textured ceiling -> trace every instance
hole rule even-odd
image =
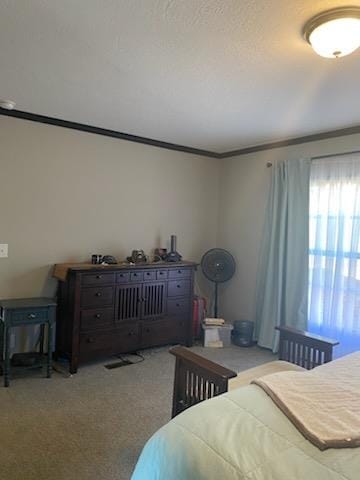
[[[316,55],[301,37],[301,29],[309,17],[329,8],[348,5],[348,1],[334,0],[29,0],[0,0],[0,97],[17,101],[17,109],[208,150],[223,151],[360,124],[360,52],[337,60],[324,59]],[[358,0],[349,4],[360,5]]]

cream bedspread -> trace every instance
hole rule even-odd
[[[201,403],[183,412],[155,433],[144,448],[131,480],[360,480],[360,448],[332,449],[321,451],[305,439],[265,392],[256,385],[249,385]]]
[[[304,436],[320,449],[350,447],[360,447],[360,351],[352,354],[316,368],[310,371],[296,372],[282,372],[269,375],[253,381],[257,385],[261,386],[277,405],[301,432]]]

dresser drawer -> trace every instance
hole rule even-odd
[[[130,282],[138,282],[143,280],[143,274],[144,272],[140,271],[142,272],[136,271],[138,272],[130,272]]]
[[[161,345],[180,342],[183,342],[186,337],[186,329],[187,325],[185,320],[181,319],[160,319],[162,320],[143,321],[141,329],[141,346],[144,348],[150,346]]]
[[[189,295],[190,291],[190,280],[172,280],[168,282],[168,295],[169,297],[180,296],[184,296]]]
[[[114,297],[114,287],[88,287],[90,288],[85,288],[81,290],[81,306],[91,306],[110,305],[113,303]]]
[[[166,269],[156,270],[156,276],[157,280],[161,280],[169,278],[168,277],[168,271]]]
[[[139,328],[138,324],[133,324],[135,325],[124,326],[120,328],[114,328],[80,334],[80,357],[84,358],[89,357],[94,353],[108,355],[135,350],[139,347]]]
[[[170,269],[169,272],[169,277],[170,279],[183,278],[190,278],[191,276],[191,270],[189,269],[180,268],[176,269]]]
[[[190,302],[189,298],[169,298],[167,302],[167,315],[172,316],[188,314],[190,309]]]
[[[152,270],[148,270],[150,271],[144,271],[143,273],[143,277],[144,281],[156,280],[156,271]]]
[[[12,324],[18,323],[21,324],[31,323],[32,321],[36,322],[47,321],[49,313],[47,308],[33,308],[29,309],[23,309],[15,310],[11,311],[11,320]]]
[[[117,283],[126,283],[130,281],[130,272],[122,272],[117,274]]]
[[[94,274],[83,274],[81,282],[83,286],[102,285],[110,284],[114,283],[115,279],[115,274],[113,273],[98,273]]]
[[[113,307],[106,307],[108,308],[96,309],[92,309],[82,310],[80,316],[81,317],[80,321],[81,331],[88,330],[99,328],[103,328],[105,324],[106,325],[110,325],[114,323],[114,311]]]

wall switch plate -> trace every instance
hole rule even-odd
[[[0,244],[0,258],[7,258],[8,256],[8,244]]]

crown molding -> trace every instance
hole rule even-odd
[[[222,159],[278,148],[310,142],[360,133],[360,125],[329,131],[277,141],[224,152],[220,153],[176,144],[139,136],[102,128],[56,118],[18,110],[7,110],[0,108],[0,115],[51,125],[119,139],[147,145],[170,150],[183,152],[213,158]]]
[[[220,158],[228,158],[247,154],[257,152],[279,148],[311,142],[332,138],[356,134],[360,134],[360,125],[350,127],[329,131],[298,137],[291,138],[286,140],[277,141],[230,151],[226,152],[220,154]]]
[[[115,138],[132,142],[149,145],[160,148],[177,151],[214,158],[220,158],[220,154],[210,151],[171,143],[121,132],[102,128],[56,118],[18,110],[8,110],[0,108],[0,115],[51,125],[104,136]]]

